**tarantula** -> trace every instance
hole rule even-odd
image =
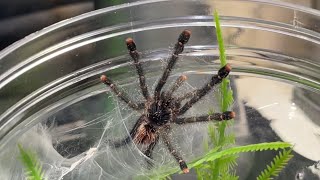
[[[142,111],[141,115],[130,132],[130,135],[121,141],[113,142],[114,147],[117,148],[133,141],[133,143],[147,146],[143,152],[148,158],[152,159],[152,152],[160,137],[162,138],[169,151],[175,159],[184,173],[188,173],[189,170],[186,163],[178,151],[177,152],[171,143],[168,135],[170,130],[170,123],[183,124],[196,122],[229,120],[235,118],[235,113],[231,111],[220,113],[216,113],[209,115],[197,117],[189,117],[185,118],[179,117],[184,114],[216,85],[222,82],[223,78],[227,77],[232,67],[228,64],[223,67],[219,70],[217,75],[213,75],[211,79],[201,88],[187,93],[182,96],[176,97],[172,95],[182,84],[188,78],[183,75],[179,77],[171,87],[166,91],[161,91],[166,82],[172,70],[178,59],[178,55],[183,52],[184,46],[188,41],[191,35],[190,30],[185,30],[178,36],[178,41],[175,45],[171,56],[164,71],[155,88],[153,95],[150,95],[145,79],[144,71],[139,60],[139,54],[136,49],[136,45],[132,38],[127,38],[126,41],[127,48],[135,66],[139,77],[140,88],[145,99],[145,102],[135,102],[129,97],[121,91],[113,81],[103,74],[100,79],[106,85],[110,87],[114,94],[131,108],[138,111]],[[182,105],[183,100],[187,101]],[[147,163],[152,163],[147,159]]]

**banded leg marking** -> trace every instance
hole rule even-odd
[[[184,43],[185,45],[188,41],[191,35],[191,33],[189,30],[185,30],[179,35],[178,42],[175,44],[173,52],[164,72],[159,80],[157,85],[155,89],[155,93],[154,95],[155,97],[159,97],[162,88],[166,82],[172,70],[172,69],[176,63],[179,54],[183,52],[184,48]]]

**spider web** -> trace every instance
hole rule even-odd
[[[95,179],[99,180],[110,179],[131,179],[139,175],[139,178],[146,177],[150,172],[146,162],[146,157],[141,151],[142,147],[138,146],[133,143],[129,143],[119,148],[114,148],[107,143],[108,140],[115,141],[122,139],[128,136],[131,129],[141,114],[128,108],[126,105],[111,93],[108,92],[99,94],[91,100],[86,99],[68,107],[71,112],[81,112],[78,108],[84,106],[104,106],[100,104],[94,105],[91,103],[99,99],[104,102],[107,96],[114,101],[112,109],[105,113],[95,113],[91,114],[86,117],[78,117],[77,121],[61,124],[61,122],[69,121],[65,111],[60,112],[64,116],[52,115],[51,121],[55,122],[50,125],[43,123],[37,125],[31,129],[18,140],[24,147],[34,150],[42,164],[46,179],[55,180],[80,180]],[[172,125],[172,130],[170,135],[172,143],[182,156],[188,162],[203,154],[203,149],[202,145],[203,139],[207,137],[207,123],[196,123],[185,125]],[[24,177],[24,173],[20,164],[16,159],[19,153],[14,143],[0,157],[11,157],[11,159],[5,159],[8,163],[0,172],[2,176],[9,176],[5,179],[20,179]],[[160,137],[159,143],[154,147],[153,156],[154,169],[161,167],[173,167],[178,168],[178,164],[169,152]],[[209,93],[205,98],[187,112],[186,116],[193,116],[206,114],[208,111],[208,106],[214,107],[212,93]],[[188,75],[190,82],[198,82],[195,84],[185,83],[175,94],[175,96],[188,92],[204,84],[210,76],[205,77],[192,74]],[[137,81],[131,85],[121,88],[132,97],[141,96]],[[165,88],[171,85],[181,74],[176,74],[169,78],[168,83]],[[151,88],[155,86],[156,78],[149,80],[155,84],[148,84],[151,93]],[[81,153],[79,146],[86,146]],[[91,137],[91,145],[85,144]],[[105,91],[105,87],[101,86],[100,92]],[[72,139],[78,139],[78,143],[74,143]],[[57,147],[62,144],[65,146]]]
[[[145,161],[145,157],[140,150],[141,148],[132,143],[127,144],[120,148],[114,148],[108,145],[107,140],[115,141],[126,137],[140,115],[141,114],[130,109],[116,97],[101,85],[96,91],[96,95],[68,106],[68,112],[74,112],[77,116],[74,122],[70,121],[69,114],[62,110],[58,113],[53,115],[49,121],[57,122],[50,124],[42,123],[37,125],[16,140],[21,143],[23,147],[30,149],[36,153],[42,165],[47,179],[54,180],[83,180],[92,179],[96,180],[117,179],[133,179],[139,175],[139,179],[149,176],[150,172]],[[207,138],[207,123],[193,123],[195,124],[177,125],[173,125],[170,136],[173,144],[187,162],[189,162],[203,155],[203,140]],[[0,152],[0,171],[1,179],[22,180],[24,176],[23,168],[17,158],[19,155],[15,140],[11,142],[4,151]],[[160,140],[153,152],[154,161],[154,169],[165,168],[178,167],[177,163]],[[202,86],[210,77],[209,73],[188,72],[188,81],[175,93],[175,97]],[[196,116],[206,114],[211,107],[218,111],[216,97],[212,96],[217,92],[211,92],[191,108],[185,116]],[[139,92],[138,83],[134,83],[121,87],[132,97],[142,97]],[[274,110],[279,107],[279,104],[271,103],[259,104],[256,109],[261,112]],[[105,108],[106,96],[114,102],[112,108],[106,112],[96,107],[100,107]],[[165,88],[169,87],[180,74],[176,73],[170,77]],[[236,129],[237,136],[244,136],[241,129]],[[241,119],[241,114],[236,110],[238,106],[233,107]],[[156,82],[156,79],[150,79],[150,82]],[[149,87],[154,87],[154,84],[148,84]],[[253,103],[249,98],[247,101]],[[244,93],[239,90],[239,94]],[[57,147],[63,144],[60,148]]]

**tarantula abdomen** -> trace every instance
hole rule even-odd
[[[158,135],[157,136],[157,131],[155,127],[153,125],[146,123],[148,122],[142,122],[138,128],[137,127],[137,132],[133,138],[133,141],[137,144],[144,144],[148,145],[155,141]]]

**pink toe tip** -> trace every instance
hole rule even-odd
[[[232,68],[230,64],[226,64],[225,67],[225,69],[229,72],[230,72]]]
[[[132,38],[128,37],[130,38],[128,38],[124,41],[126,41],[126,44],[130,44],[134,42]]]
[[[232,111],[231,113],[230,111],[230,116],[233,120],[234,117],[235,119],[236,113]]]
[[[100,80],[103,82],[107,81],[107,76],[105,75],[101,75]]]
[[[189,169],[187,168],[186,168],[182,170],[184,174],[185,174],[189,173]]]
[[[187,80],[187,76],[183,75],[180,77],[182,81],[183,81]]]

